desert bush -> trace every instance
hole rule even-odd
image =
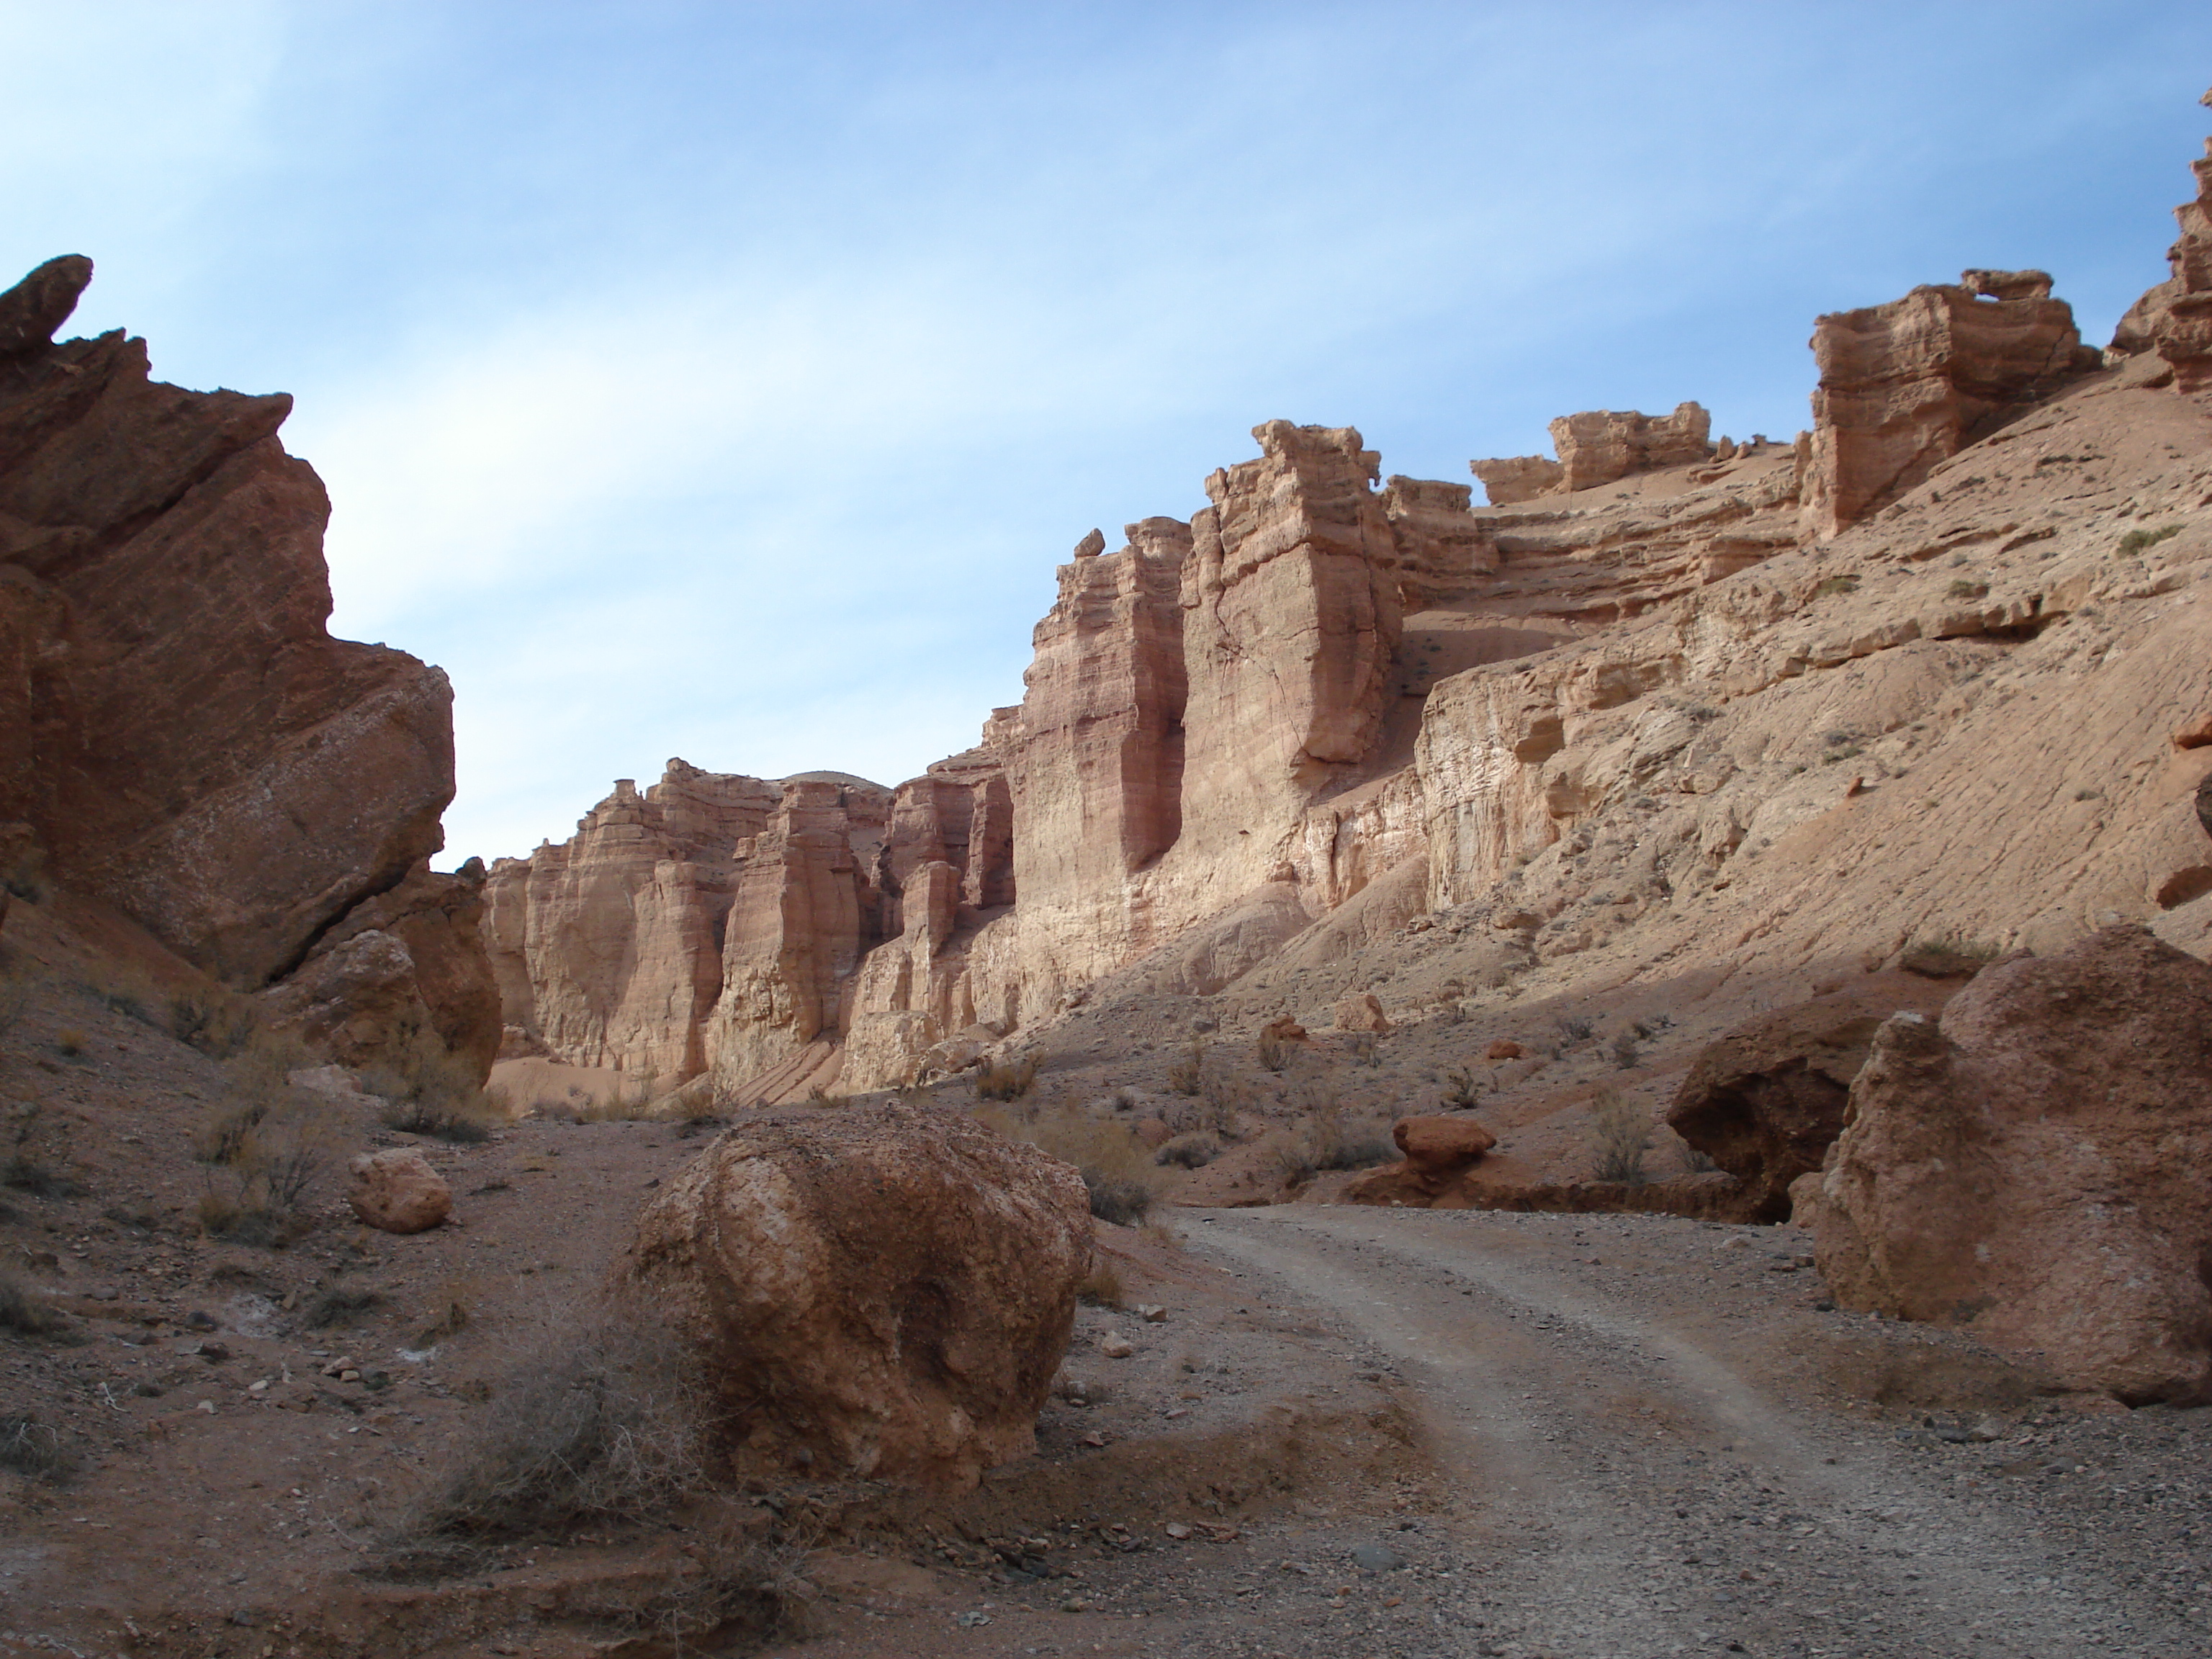
[[[1021,1098],[1028,1094],[1034,1085],[1039,1067],[1036,1055],[1025,1054],[1015,1058],[986,1060],[973,1072],[972,1085],[977,1099],[1003,1102]]]
[[[1359,1032],[1350,1035],[1346,1046],[1353,1064],[1378,1068],[1382,1062],[1379,1035],[1373,1032]]]
[[[1986,595],[1989,590],[1989,583],[1954,578],[1948,585],[1946,596],[1957,599],[1978,599]]]
[[[1255,1056],[1260,1065],[1271,1073],[1282,1073],[1290,1064],[1297,1051],[1295,1043],[1264,1030],[1255,1041]]]
[[[78,1460],[73,1449],[57,1430],[40,1424],[27,1413],[9,1413],[0,1416],[0,1465],[26,1476],[58,1484],[66,1480],[76,1470]]]
[[[1554,1023],[1565,1047],[1571,1047],[1589,1041],[1594,1033],[1594,1024],[1589,1018],[1579,1016],[1561,1016]]]
[[[34,904],[45,902],[52,890],[45,871],[44,850],[27,840],[12,840],[0,843],[0,885],[15,897]]]
[[[467,1328],[472,1321],[473,1283],[466,1279],[456,1278],[445,1280],[431,1300],[429,1321],[416,1334],[415,1346],[426,1348]]]
[[[2185,526],[2176,522],[2154,530],[2145,527],[2139,527],[2130,531],[2122,537],[2118,545],[2118,553],[2124,556],[2136,555],[2181,533]]]
[[[1616,1034],[1610,1043],[1608,1051],[1619,1069],[1626,1070],[1634,1069],[1641,1057],[1636,1031],[1626,1030]]]
[[[1186,1097],[1195,1097],[1200,1094],[1205,1074],[1205,1051],[1202,1044],[1194,1038],[1182,1057],[1169,1062],[1166,1073],[1167,1085],[1173,1092]]]
[[[558,1534],[585,1522],[654,1519],[707,1486],[714,1420],[711,1381],[672,1334],[635,1309],[608,1302],[592,1307],[573,1328],[556,1333],[496,1393],[501,1409],[489,1415],[482,1438],[464,1451],[449,1474],[405,1512],[386,1543],[396,1551],[437,1539],[489,1540]]]
[[[1827,578],[1817,584],[1812,591],[1813,598],[1818,598],[1850,594],[1856,591],[1860,580],[1856,574],[1844,574]]]
[[[1125,1123],[1079,1110],[1057,1110],[1022,1115],[988,1107],[974,1112],[977,1120],[1009,1139],[1025,1141],[1076,1169],[1086,1188],[1093,1216],[1120,1224],[1133,1224],[1146,1213],[1155,1197],[1151,1150]]]
[[[1674,1023],[1671,1015],[1662,1012],[1654,1014],[1633,1024],[1631,1030],[1639,1041],[1651,1041],[1659,1034],[1672,1028]]]
[[[1681,1159],[1686,1172],[1694,1175],[1717,1172],[1720,1167],[1715,1159],[1707,1153],[1685,1141],[1681,1145]]]
[[[80,1028],[66,1028],[58,1032],[54,1040],[54,1046],[58,1054],[66,1058],[79,1058],[86,1054],[90,1040]]]
[[[1443,1095],[1443,1104],[1451,1108],[1469,1108],[1477,1105],[1487,1085],[1487,1080],[1477,1077],[1469,1066],[1449,1068],[1446,1073],[1446,1082]]]
[[[25,961],[18,960],[15,953],[3,945],[0,945],[0,1037],[3,1037],[19,1021],[28,1006],[34,977]]]
[[[217,1060],[229,1060],[241,1054],[253,1042],[260,1029],[258,1012],[250,1000],[216,986],[173,995],[168,1000],[167,1030],[179,1041]]]
[[[17,1149],[0,1162],[0,1186],[35,1197],[65,1199],[82,1196],[86,1189],[79,1183],[55,1171],[28,1153]]]
[[[498,1107],[481,1085],[472,1063],[453,1052],[419,1013],[401,1023],[381,1061],[360,1069],[362,1088],[387,1102],[380,1118],[388,1127],[465,1144],[481,1143],[502,1117]]]
[[[1600,1085],[1593,1092],[1591,1135],[1595,1155],[1594,1176],[1600,1181],[1640,1186],[1648,1179],[1643,1160],[1650,1143],[1650,1124],[1646,1112],[1628,1099],[1618,1085],[1608,1083]]]
[[[1095,1257],[1093,1264],[1078,1288],[1078,1299],[1090,1305],[1119,1309],[1124,1304],[1126,1289],[1119,1271],[1109,1261]]]
[[[1139,1180],[1111,1176],[1091,1170],[1082,1171],[1089,1197],[1089,1209],[1093,1217],[1116,1225],[1135,1226],[1144,1220],[1154,1199],[1150,1186]]]
[[[1160,1145],[1154,1155],[1154,1162],[1160,1166],[1175,1166],[1190,1170],[1204,1167],[1219,1156],[1223,1147],[1218,1136],[1211,1132],[1200,1130],[1177,1135]]]
[[[351,1324],[383,1304],[384,1297],[374,1291],[334,1288],[320,1291],[301,1310],[301,1322],[305,1330],[316,1331]]]
[[[336,1157],[336,1138],[314,1097],[284,1083],[282,1053],[255,1054],[232,1067],[230,1096],[212,1109],[194,1140],[195,1155],[209,1165],[198,1208],[198,1223],[210,1237],[280,1249],[312,1231],[311,1197]]]

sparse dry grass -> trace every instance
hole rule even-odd
[[[74,1450],[60,1432],[23,1413],[0,1413],[0,1466],[30,1478],[63,1485],[76,1471],[79,1461]]]
[[[1084,1180],[1094,1217],[1119,1224],[1133,1224],[1143,1219],[1157,1196],[1151,1151],[1126,1123],[1075,1108],[1023,1113],[1000,1108],[977,1107],[975,1119],[1008,1139],[1027,1142],[1076,1169]]]
[[[1926,977],[1942,979],[1971,977],[2001,956],[2001,948],[1992,941],[1966,939],[1955,934],[1915,939],[1901,952],[1897,964],[1903,970]]]
[[[9,1271],[0,1267],[0,1329],[24,1335],[42,1335],[60,1328],[63,1322],[59,1316],[41,1304],[35,1295]]]
[[[193,1140],[194,1155],[208,1167],[197,1217],[209,1237],[280,1249],[313,1231],[312,1196],[337,1158],[339,1140],[325,1107],[312,1093],[290,1086],[286,1076],[299,1056],[287,1043],[264,1040],[250,1048],[228,1066],[229,1093],[211,1107]]]
[[[574,1328],[552,1334],[537,1352],[526,1357],[494,1396],[498,1409],[487,1414],[481,1437],[445,1477],[401,1517],[386,1544],[396,1551],[439,1540],[485,1540],[559,1534],[582,1523],[647,1520],[709,1487],[714,1421],[708,1402],[715,1397],[709,1381],[673,1335],[639,1310],[606,1301],[587,1310]]]
[[[1593,1176],[1599,1180],[1639,1186],[1648,1180],[1643,1161],[1650,1144],[1652,1127],[1648,1114],[1628,1098],[1618,1085],[1607,1081],[1593,1089],[1591,1135],[1595,1158]]]
[[[1118,1269],[1109,1261],[1097,1260],[1078,1288],[1078,1298],[1089,1305],[1120,1309],[1125,1304],[1126,1287]]]

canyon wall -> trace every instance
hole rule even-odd
[[[488,1066],[497,1039],[495,1002],[479,940],[474,882],[428,872],[453,788],[450,686],[442,672],[398,651],[330,638],[331,594],[320,545],[330,504],[317,475],[277,441],[290,398],[187,391],[151,380],[145,343],[119,333],[52,343],[91,276],[91,262],[74,256],[48,262],[0,298],[0,818],[28,824],[58,885],[121,910],[175,952],[240,989],[260,990],[356,933],[380,935],[386,1002],[413,1008],[461,1054]]]

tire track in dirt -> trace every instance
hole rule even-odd
[[[2198,1654],[2203,1634],[2148,1606],[2117,1607],[2033,1538],[2034,1519],[2001,1503],[1971,1503],[1933,1486],[1910,1451],[1860,1422],[1784,1398],[1753,1374],[1766,1350],[1742,1342],[1732,1351],[1632,1285],[1596,1290],[1566,1277],[1566,1236],[1542,1239],[1479,1215],[1283,1206],[1215,1212],[1182,1228],[1194,1249],[1268,1279],[1395,1358],[1430,1423],[1443,1479],[1458,1489],[1469,1565],[1486,1571],[1446,1652],[1642,1656],[1739,1647],[1753,1654],[2027,1659]]]

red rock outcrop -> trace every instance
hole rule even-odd
[[[1934,467],[2018,411],[2096,364],[2096,354],[2082,347],[2069,304],[2050,297],[2051,279],[2044,272],[1969,270],[1957,285],[1923,285],[1897,301],[1816,319],[1812,344],[1821,378],[1814,396],[1814,426],[1805,502],[1808,527],[1828,538],[1895,500],[1928,477]]]
[[[784,781],[781,803],[762,831],[735,844],[734,884],[721,957],[722,986],[708,1026],[707,1051],[712,1074],[720,1086],[732,1091],[823,1040],[834,1040],[844,1029],[847,993],[873,933],[874,893],[859,878],[878,848],[891,804],[890,793],[860,780],[805,774]]]
[[[581,821],[572,840],[495,864],[487,885],[487,934],[507,1024],[529,1034],[562,1061],[679,1083],[707,1069],[706,1025],[723,986],[721,939],[735,890],[737,844],[765,829],[781,797],[778,786],[754,777],[710,773],[672,758],[660,781],[641,793],[625,779]]]
[[[1886,1022],[1850,1093],[1850,1118],[1821,1185],[1814,1225],[1820,1267],[1839,1303],[1910,1319],[1962,1322],[1986,1341],[2039,1352],[2064,1382],[2133,1401],[2201,1401],[2212,1394],[2212,1296],[2203,1271],[2212,1240],[2212,966],[2163,944],[2138,926],[2108,927],[2054,957],[2011,959],[1988,969],[1957,994],[1938,1023],[1909,1013]]]
[[[1485,485],[1491,506],[1516,504],[1546,495],[1569,494],[1612,483],[1636,474],[1699,463],[1713,456],[1709,413],[1695,402],[1684,402],[1668,416],[1650,416],[1637,411],[1585,411],[1556,418],[1548,424],[1558,461],[1536,456],[1474,460],[1469,468]]]
[[[641,1215],[630,1281],[707,1358],[727,1408],[734,1467],[750,1476],[901,1479],[956,1490],[974,1487],[983,1470],[1030,1451],[1036,1419],[1072,1334],[1077,1288],[1090,1266],[1093,1237],[1087,1192],[1075,1171],[1025,1145],[1000,1139],[959,1110],[893,1104],[862,1111],[787,1110],[744,1116]]]
[[[1364,1172],[1346,1186],[1342,1196],[1345,1202],[1428,1208],[1497,1145],[1497,1137],[1474,1119],[1438,1115],[1401,1119],[1393,1126],[1393,1140],[1403,1157],[1401,1162]]]
[[[330,504],[313,470],[285,453],[276,435],[290,398],[189,392],[149,380],[144,343],[116,334],[50,343],[91,273],[88,260],[52,260],[0,300],[0,817],[32,825],[57,884],[118,907],[172,950],[240,988],[258,988],[290,971],[356,907],[414,878],[420,896],[453,787],[449,684],[441,672],[393,649],[331,640],[325,627],[332,605],[319,543]],[[441,914],[455,923],[449,938],[421,953],[447,963],[431,979],[465,988],[473,945],[459,900],[415,907],[418,944]],[[477,1013],[458,1005],[437,1015],[468,1046],[479,1042]]]
[[[1676,1134],[1741,1182],[1742,1220],[1771,1223],[1790,1218],[1790,1186],[1798,1176],[1820,1170],[1827,1150],[1843,1129],[1850,1084],[1866,1060],[1875,1032],[1885,1019],[1903,1010],[1931,1017],[1939,1012],[1954,988],[1902,972],[1868,976],[1844,992],[1764,1013],[1723,1034],[1698,1054],[1676,1091],[1665,1120]]]
[[[2122,319],[2111,344],[2114,351],[2131,356],[2153,349],[2171,366],[2178,389],[2191,396],[2212,384],[2212,139],[2206,140],[2206,155],[2191,163],[2197,185],[2197,198],[2174,210],[2181,235],[2168,251],[2170,276],[2145,293]],[[2212,106],[2212,90],[2199,101]]]

